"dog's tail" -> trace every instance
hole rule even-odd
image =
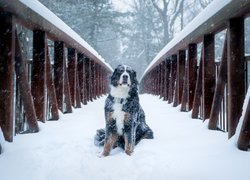
[[[103,146],[104,145],[105,137],[105,129],[98,129],[96,132],[96,134],[94,138],[94,144],[97,146]]]

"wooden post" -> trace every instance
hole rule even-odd
[[[201,58],[199,64],[198,75],[196,83],[195,93],[194,98],[193,104],[193,108],[191,117],[194,119],[197,119],[199,114],[199,109],[201,109],[200,106],[201,106],[202,90],[202,76],[203,64],[202,66],[203,49],[201,52]],[[201,111],[200,113],[203,114]]]
[[[38,132],[39,130],[33,101],[31,93],[30,84],[29,86],[28,78],[26,74],[25,61],[21,50],[19,41],[17,35],[16,36],[16,40],[15,45],[16,43],[15,54],[15,59],[16,61],[15,66],[16,74],[16,78],[19,84],[20,88],[21,100],[22,98],[25,113],[27,120],[28,128],[28,132]]]
[[[215,62],[214,43],[214,34],[207,34],[209,35],[204,35],[203,40],[204,47],[203,48],[203,56],[202,61],[203,59],[202,66],[203,64],[202,75],[202,95],[203,113],[203,120],[208,119],[210,115],[214,93],[215,85]]]
[[[2,129],[5,140],[11,142],[13,141],[13,126],[14,118],[13,120],[14,108],[14,68],[15,46],[15,28],[13,16],[9,13],[4,12],[0,12],[0,100],[0,125]]]
[[[90,87],[89,85],[90,83],[90,67],[89,69],[90,65],[90,61],[89,58],[86,57],[85,60],[85,75],[86,79],[85,83],[86,89],[86,100],[89,101],[90,99],[90,89],[89,91]]]
[[[172,75],[172,82],[171,86],[172,90],[172,96],[171,94],[172,98],[172,103],[174,100],[174,95],[175,95],[177,90],[176,87],[176,82],[177,68],[177,55],[172,55],[172,72],[173,70]],[[174,107],[175,107],[175,106],[173,103]]]
[[[45,32],[40,30],[34,30],[33,33],[33,58],[31,82],[31,88],[36,112],[37,120],[44,122],[46,121],[46,94],[45,90],[46,84],[46,80],[45,63],[47,50],[46,48],[47,42],[47,38]]]
[[[177,68],[176,85],[176,89],[174,103],[174,107],[178,106],[181,102],[183,89],[183,85],[185,76],[185,62],[186,54],[185,50],[181,50],[178,52],[177,63]]]
[[[165,99],[165,85],[166,81],[165,76],[166,67],[166,63],[164,60],[162,63],[162,69],[161,67],[162,71],[162,73],[161,74],[162,80],[161,80],[162,82],[161,93],[164,101]]]
[[[54,46],[54,80],[56,92],[57,101],[59,110],[63,113],[64,111],[64,85],[65,79],[64,81],[65,76],[64,65],[66,63],[65,60],[64,42],[60,41],[55,41]]]
[[[173,95],[172,97],[173,93],[172,85],[173,83],[173,64],[172,59],[168,61],[170,61],[170,70],[169,68],[170,72],[169,82],[168,95],[168,102],[169,104],[173,102]]]
[[[68,48],[68,74],[70,90],[70,94],[72,106],[76,108],[76,77],[77,67],[76,54],[76,50],[72,48]]]
[[[227,65],[228,71],[228,134],[229,138],[233,136],[235,133],[236,128],[241,115],[245,92],[245,83],[244,60],[244,19],[242,18],[235,18],[237,19],[233,19],[229,20],[228,25],[228,56],[227,54],[228,60],[228,67]]]
[[[183,86],[182,98],[181,103],[181,111],[183,112],[187,111],[188,93],[188,86],[187,88],[188,84],[187,86],[188,80],[188,76],[187,78],[188,70],[187,66],[186,64],[185,70],[185,74]]]
[[[51,65],[50,60],[48,46],[46,46],[47,50],[46,67],[46,75],[47,81],[46,79],[47,85],[47,91],[49,100],[49,104],[51,108],[51,120],[57,120],[59,119],[58,106],[56,94],[54,82],[53,77],[53,69]]]
[[[188,111],[190,111],[192,109],[195,90],[196,81],[197,75],[197,44],[189,44],[188,49],[188,60],[187,64],[188,72],[187,71],[188,79],[187,85],[188,91],[187,89],[188,95]]]
[[[76,108],[81,108],[81,95],[80,90],[81,92],[80,88],[79,81],[79,73],[80,72],[76,71]]]
[[[69,83],[68,70],[66,66],[66,63],[64,63],[64,73],[65,71],[64,76],[65,76],[64,79],[65,83],[64,81],[64,95],[65,99],[66,109],[64,113],[72,113],[72,106],[70,92],[70,87]]]
[[[80,89],[81,101],[83,104],[84,94],[84,89],[83,74],[83,61],[84,59],[83,54],[79,53],[77,53],[77,61],[78,65],[77,68],[78,66],[78,71],[79,85]]]
[[[171,66],[170,61],[169,59],[166,59],[165,73],[164,77],[165,75],[164,79],[165,77],[165,84],[164,88],[165,100],[168,100],[169,94],[169,85],[170,71],[170,66],[171,68],[170,64]]]
[[[238,141],[238,148],[242,150],[247,151],[249,147],[250,137],[250,99],[248,99],[246,103],[247,103],[246,112],[242,115],[243,119],[243,123],[241,129]]]
[[[212,107],[209,120],[208,128],[211,129],[216,130],[217,128],[218,119],[220,110],[221,110],[221,103],[224,96],[225,84],[226,86],[227,78],[227,36],[226,36],[224,44],[223,52],[221,61],[220,63],[219,72],[216,85],[215,91],[213,99]]]

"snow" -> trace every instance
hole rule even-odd
[[[191,113],[180,113],[180,107],[174,108],[165,101],[160,100],[158,96],[146,95],[141,95],[141,104],[146,114],[146,118],[147,122],[154,132],[155,139],[151,140],[143,140],[136,147],[132,156],[128,156],[119,148],[112,150],[110,156],[101,158],[99,156],[103,148],[94,146],[94,136],[96,129],[104,127],[104,111],[103,109],[105,97],[92,102],[80,109],[74,109],[74,113],[61,115],[59,121],[48,121],[44,124],[39,122],[41,132],[34,134],[17,135],[14,139],[14,143],[5,143],[5,149],[4,153],[0,155],[0,179],[5,180],[27,179],[32,180],[81,180],[85,179],[98,180],[150,180],[154,179],[161,180],[202,180],[219,180],[223,179],[232,180],[244,180],[249,179],[249,173],[250,151],[246,152],[238,150],[234,142],[227,139],[227,134],[219,131],[212,131],[207,129],[207,123],[196,119],[191,119]]]
[[[196,29],[214,15],[221,9],[231,2],[231,0],[213,0],[208,6],[185,27],[181,32],[176,34],[174,38],[161,50],[151,62],[148,66],[144,72],[142,76],[143,77],[152,66],[165,54],[176,45],[183,39],[189,35],[190,33]]]
[[[40,15],[48,21],[53,24],[67,34],[76,41],[84,47],[89,51],[101,61],[112,71],[112,70],[111,66],[107,63],[105,61],[88,43],[84,40],[73,30],[58,17],[46,7],[41,3],[37,0],[18,0],[22,3]]]

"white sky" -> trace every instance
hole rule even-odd
[[[131,0],[112,0],[113,3],[116,9],[122,12],[124,12],[128,10],[129,9],[130,9]]]

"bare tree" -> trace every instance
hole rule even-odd
[[[184,5],[184,0],[151,0],[152,4],[159,14],[163,24],[164,34],[164,42],[167,43],[172,39],[175,30],[174,25],[175,25],[178,18],[179,16],[180,22],[180,29],[183,29],[184,25],[183,21]]]

